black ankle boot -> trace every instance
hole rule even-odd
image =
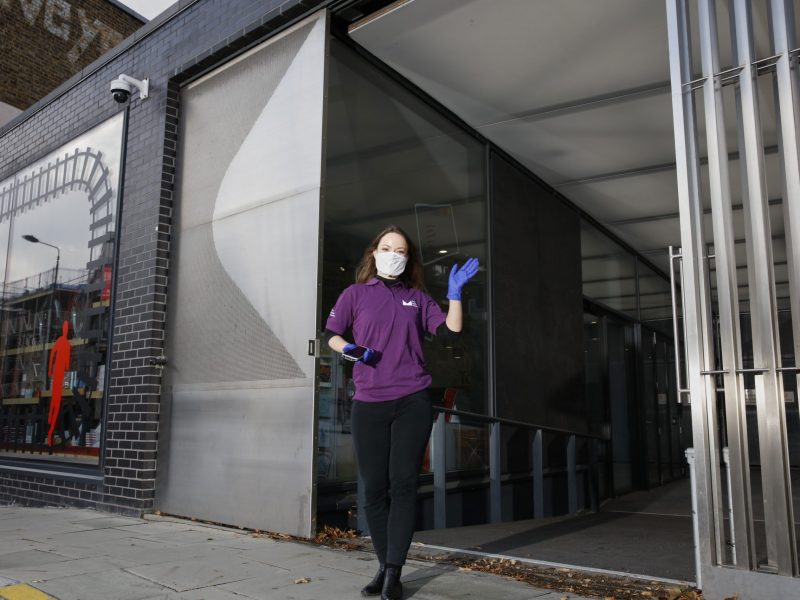
[[[400,581],[401,573],[401,567],[387,566],[385,570],[383,585],[381,593],[381,600],[401,600],[402,596],[402,585]]]
[[[375,596],[380,594],[383,587],[385,571],[385,566],[381,564],[376,574],[371,582],[364,587],[361,591],[361,596]]]

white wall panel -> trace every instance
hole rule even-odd
[[[320,13],[188,86],[183,92],[175,222],[169,285],[167,356],[159,445],[157,507],[164,512],[310,537],[314,532],[315,359],[307,355],[308,340],[316,337],[320,202],[327,31],[327,16]]]

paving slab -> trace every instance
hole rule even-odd
[[[224,590],[218,587],[210,587],[197,590],[192,590],[185,592],[168,592],[143,600],[247,600],[246,597],[230,592]]]
[[[53,596],[59,600],[141,600],[163,594],[167,591],[161,586],[120,570],[116,570],[58,578],[35,584],[35,587]]]
[[[143,519],[143,523],[136,525],[136,531],[141,535],[147,535],[151,534],[155,535],[166,532],[174,532],[198,529],[194,523],[184,521],[182,522],[170,521],[172,520],[155,521],[150,518],[147,519]],[[126,530],[134,526],[124,526],[119,528]]]
[[[42,550],[46,551],[50,549],[50,545],[34,541],[22,539],[17,536],[4,539],[0,537],[0,564],[2,564],[2,556],[9,554],[32,550]]]
[[[256,577],[264,573],[265,565],[254,561],[248,561],[235,556],[221,555],[140,566],[124,569],[128,572],[178,592],[201,588],[209,587]]]
[[[539,599],[548,592],[522,584],[516,586],[508,585],[510,581],[496,576],[474,573],[469,573],[469,585],[464,585],[464,573],[456,571],[404,583],[404,597],[419,600],[482,600],[498,598],[505,600],[522,600]]]
[[[101,558],[92,557],[81,559],[70,559],[59,562],[36,565],[27,564],[14,568],[0,567],[3,575],[20,581],[47,581],[52,579],[98,572],[112,571],[135,565],[129,561],[108,557]]]
[[[220,540],[216,540],[210,543],[216,547],[227,548],[234,550],[247,550],[268,548],[271,545],[278,545],[280,542],[262,536],[250,535],[241,535],[235,538]]]
[[[257,561],[271,566],[283,568],[289,570],[301,568],[315,564],[321,559],[317,548],[309,545],[288,543],[278,543],[267,546],[254,548],[236,552],[237,556],[247,559]]]
[[[148,524],[138,526],[116,528],[114,531],[120,534],[129,535],[144,539],[159,540],[172,545],[182,545],[215,541],[234,540],[241,536],[241,534],[208,528],[209,529],[194,528],[186,529],[182,528],[171,530],[167,529],[156,531]]]
[[[85,528],[98,529],[123,527],[144,524],[147,522],[145,520],[127,517],[116,517],[100,516],[71,521],[74,525]]]
[[[0,571],[3,571],[21,566],[41,565],[69,560],[62,556],[50,552],[38,550],[27,550],[0,555]]]

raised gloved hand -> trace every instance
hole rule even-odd
[[[375,350],[370,348],[366,348],[365,353],[354,362],[363,362],[368,364],[374,359],[377,354]],[[354,343],[347,343],[342,349],[342,354],[348,354],[352,350],[358,347],[358,345]]]
[[[447,298],[451,300],[461,300],[461,291],[465,284],[477,273],[479,266],[479,262],[477,258],[469,258],[460,268],[456,263],[452,268],[449,277]]]

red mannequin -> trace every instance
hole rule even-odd
[[[62,335],[57,338],[51,350],[48,369],[48,376],[52,378],[51,402],[50,403],[48,419],[49,428],[48,435],[48,445],[52,447],[52,439],[54,430],[59,416],[62,398],[62,393],[64,374],[70,364],[70,359],[71,347],[68,338],[68,333],[69,325],[68,321],[64,321],[62,327]]]

